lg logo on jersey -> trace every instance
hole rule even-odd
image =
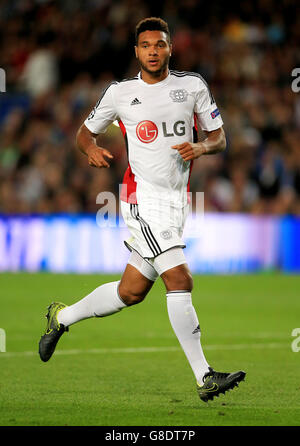
[[[137,136],[140,141],[144,143],[150,143],[154,141],[157,137],[158,133],[158,129],[155,123],[146,120],[141,122],[137,125],[136,132]]]
[[[140,141],[144,143],[151,143],[157,138],[158,134],[158,129],[155,123],[151,121],[146,120],[141,122],[137,125],[136,132],[137,136]],[[176,121],[171,129],[167,127],[167,123],[162,121],[162,131],[164,137],[183,136],[185,135],[185,121]]]
[[[164,138],[165,137],[180,136],[184,136],[185,134],[185,122],[183,121],[178,121],[174,123],[172,131],[168,131],[167,128],[167,124],[164,122],[162,122],[162,126]],[[173,130],[173,134],[172,132]]]

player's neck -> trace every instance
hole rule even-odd
[[[167,66],[166,69],[160,73],[158,74],[153,74],[146,71],[141,68],[141,79],[145,82],[149,84],[154,84],[160,82],[165,79],[168,75],[169,74],[169,70]]]

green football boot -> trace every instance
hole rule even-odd
[[[206,373],[203,378],[203,383],[202,387],[198,382],[197,385],[197,391],[199,396],[202,401],[207,402],[215,397],[218,397],[221,393],[225,394],[225,392],[232,389],[238,385],[238,383],[244,380],[246,375],[245,371],[241,371],[230,373],[216,372],[209,366],[209,372]]]
[[[56,347],[57,343],[62,335],[65,331],[69,331],[68,327],[66,327],[58,322],[57,317],[59,311],[68,306],[59,302],[54,302],[49,305],[47,315],[46,313],[47,323],[45,334],[41,338],[39,342],[39,354],[42,361],[47,362],[51,357]]]

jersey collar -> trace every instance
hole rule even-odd
[[[170,72],[169,70],[166,78],[161,81],[157,82],[158,83],[150,84],[148,83],[143,81],[141,77],[141,72],[138,73],[138,80],[143,86],[150,87],[150,88],[153,87],[162,86],[168,83],[171,77]]]

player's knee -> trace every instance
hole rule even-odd
[[[179,268],[177,267],[163,273],[162,278],[165,284],[167,291],[184,290],[188,291],[192,291],[193,287],[193,280],[192,275],[188,268]]]
[[[146,294],[141,292],[137,293],[132,292],[132,291],[125,287],[120,284],[119,289],[119,294],[121,298],[127,306],[131,306],[139,303],[143,301],[146,296]]]

